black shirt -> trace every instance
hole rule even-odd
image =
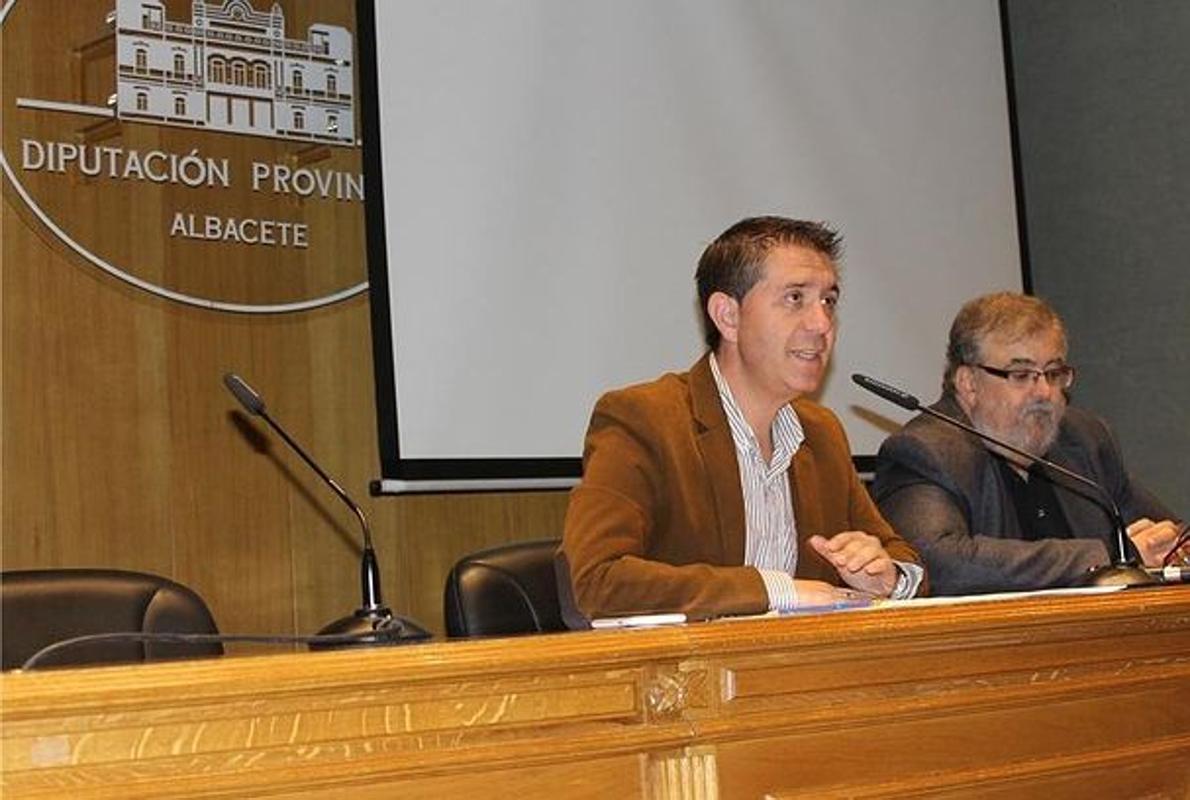
[[[1051,482],[1044,473],[1044,469],[1035,464],[1028,469],[1028,480],[1023,479],[1003,458],[997,458],[999,468],[1009,489],[1021,529],[1023,539],[1033,541],[1050,538],[1073,538],[1069,524],[1059,504]]]

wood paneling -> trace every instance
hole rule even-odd
[[[565,492],[369,498],[366,485],[378,472],[367,298],[354,299],[328,309],[282,317],[250,318],[186,308],[130,290],[51,246],[21,218],[5,191],[3,248],[3,560],[5,569],[64,566],[109,566],[158,572],[189,584],[207,599],[224,631],[312,632],[358,604],[358,529],[352,516],[266,428],[242,414],[219,380],[225,371],[239,371],[262,392],[271,412],[366,508],[382,560],[387,601],[440,631],[442,588],[447,569],[465,552],[499,542],[560,535]]]
[[[1190,797],[1190,721],[1182,711],[1190,681],[1190,587],[1089,596],[1045,597],[945,606],[921,605],[813,616],[695,624],[665,629],[574,633],[333,653],[239,657],[181,663],[6,674],[0,677],[4,796],[120,797],[153,796],[399,797],[650,798],[860,797],[1039,798]]]
[[[239,372],[264,395],[270,411],[369,512],[383,569],[386,601],[432,628],[441,631],[441,592],[447,568],[464,552],[509,540],[559,535],[565,492],[370,499],[366,486],[379,472],[367,298],[363,295],[317,311],[260,317],[191,308],[150,295],[112,278],[63,245],[33,214],[5,179],[0,257],[3,459],[0,551],[5,569],[66,566],[120,567],[161,573],[190,585],[208,600],[223,631],[310,633],[358,605],[358,530],[349,511],[262,424],[246,419],[219,379],[227,371]],[[129,203],[93,201],[95,182],[80,176],[24,175],[49,208],[100,250],[122,254],[155,279],[174,281],[179,288],[237,299],[272,297],[349,284],[364,277],[362,205],[281,198],[277,207],[330,231],[306,252],[282,251],[250,269],[242,250],[167,239],[169,213],[184,206],[245,214],[244,174],[232,189],[186,189],[148,184]],[[60,115],[14,125],[16,95],[59,96],[71,86],[79,102],[101,103],[111,89],[112,47],[103,43],[101,20],[112,4],[22,0],[4,26],[0,59],[6,154],[19,153],[20,136],[188,152],[191,132]],[[232,141],[229,157],[241,164],[256,158],[296,165],[352,168],[356,150],[304,147],[251,137],[205,134]],[[284,3],[291,36],[317,21],[349,23],[355,4],[349,0]],[[167,3],[170,18],[189,19],[189,2]]]

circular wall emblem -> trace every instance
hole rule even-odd
[[[241,313],[275,313],[313,309],[366,291],[363,176],[358,138],[353,1],[291,4],[260,0],[130,0],[70,0],[6,1],[0,11],[5,60],[0,170],[35,217],[75,253],[116,278],[154,295],[193,306]]]

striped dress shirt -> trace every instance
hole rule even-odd
[[[773,455],[766,464],[757,439],[722,376],[713,352],[708,360],[729,425],[737,456],[745,510],[745,564],[757,568],[766,587],[770,609],[784,611],[795,609],[798,602],[793,576],[797,561],[797,538],[788,473],[792,459],[805,437],[800,421],[791,405],[782,405],[772,424]]]
[[[766,588],[770,610],[789,611],[798,607],[798,596],[793,576],[798,558],[796,528],[788,472],[792,459],[804,440],[804,431],[793,407],[787,404],[780,408],[772,424],[773,455],[769,462],[765,462],[757,439],[720,372],[715,356],[711,352],[709,363],[730,428],[737,456],[745,514],[745,564],[758,570]],[[906,599],[914,596],[924,577],[924,570],[917,564],[895,561],[899,578],[890,598]]]

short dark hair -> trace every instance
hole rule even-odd
[[[745,296],[762,277],[766,258],[773,249],[782,246],[798,246],[813,250],[827,257],[833,264],[837,263],[842,251],[842,235],[825,223],[792,219],[776,216],[760,216],[740,220],[721,234],[703,251],[695,274],[705,342],[712,351],[718,347],[721,336],[707,310],[707,303],[712,293],[722,292],[742,302]]]
[[[950,330],[946,356],[947,363],[943,381],[943,393],[948,396],[955,396],[954,375],[960,366],[981,364],[984,358],[982,348],[987,336],[998,335],[1015,340],[1035,335],[1056,328],[1065,343],[1066,335],[1064,324],[1055,309],[1042,298],[1011,292],[1000,292],[977,297],[965,303],[956,316]]]

